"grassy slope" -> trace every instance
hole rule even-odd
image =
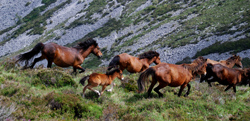
[[[104,73],[105,68],[99,68],[96,70],[87,70],[84,74],[80,74],[72,77],[69,73],[73,70],[69,69],[63,69],[56,67],[52,69],[45,69],[39,68],[31,70],[21,70],[17,67],[13,67],[13,63],[2,63],[1,69],[0,83],[1,87],[0,98],[1,96],[0,105],[10,106],[10,104],[15,104],[16,109],[8,119],[14,119],[19,120],[23,119],[48,120],[75,120],[79,119],[102,120],[108,119],[113,120],[196,120],[227,120],[231,119],[244,120],[250,119],[249,113],[250,111],[250,91],[249,87],[242,86],[238,86],[236,95],[231,89],[227,92],[224,92],[225,86],[221,86],[215,85],[210,89],[206,83],[191,82],[191,94],[187,97],[176,97],[180,87],[176,88],[167,87],[161,90],[164,94],[164,98],[158,98],[157,94],[153,92],[153,98],[147,98],[146,93],[140,94],[136,93],[138,74],[125,75],[125,79],[127,83],[122,83],[116,79],[115,82],[117,85],[112,92],[105,92],[102,97],[97,98],[97,94],[88,90],[86,92],[86,98],[82,99],[80,95],[82,91],[83,86],[77,82],[84,76],[94,72]]]

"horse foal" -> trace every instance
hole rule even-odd
[[[88,84],[83,88],[83,97],[84,99],[84,95],[87,88],[95,92],[100,96],[102,95],[106,87],[111,84],[113,80],[117,77],[121,80],[123,80],[124,79],[122,75],[122,73],[120,69],[115,69],[111,71],[106,73],[106,74],[93,73],[90,75],[83,77],[80,81],[80,83],[84,86],[85,81],[88,80]],[[102,87],[102,91],[100,92],[96,90],[93,89],[93,87],[95,87],[99,86],[100,84]],[[110,86],[112,86],[110,92],[113,88],[113,85]]]

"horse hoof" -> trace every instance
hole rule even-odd
[[[112,90],[113,89],[108,89],[107,92],[111,92]]]
[[[159,94],[159,97],[162,98],[163,98],[163,94]]]
[[[86,72],[85,71],[85,69],[84,69],[79,72],[80,73]]]

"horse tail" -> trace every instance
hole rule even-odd
[[[152,75],[152,79],[155,79],[155,69],[151,67],[149,68],[143,72],[141,74],[138,80],[137,81],[139,91],[138,89],[139,93],[140,92],[144,91],[145,85],[145,81],[149,81],[148,78],[151,74]]]
[[[109,70],[110,70],[115,67],[119,64],[120,59],[119,55],[116,55],[111,61],[109,64],[108,69]]]
[[[26,61],[25,64],[26,62],[25,66],[27,66],[29,60],[31,59],[36,55],[43,49],[44,45],[43,43],[37,43],[39,44],[35,45],[35,47],[30,51],[26,53],[18,55],[17,57],[17,61],[15,62],[19,62],[20,61],[21,62]]]
[[[85,81],[88,80],[90,75],[84,77],[78,82],[80,83],[84,86],[85,85]]]

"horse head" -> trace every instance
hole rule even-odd
[[[102,53],[99,46],[96,46],[92,51],[93,54],[100,58],[101,56],[102,58]]]
[[[242,58],[241,57],[237,55],[233,55],[233,59],[235,63],[235,65],[241,68],[243,68],[243,66],[241,62]]]
[[[122,82],[124,79],[123,75],[122,70],[121,71],[118,67],[116,68],[106,72],[107,75],[112,75],[116,73],[117,74],[117,78],[121,80]]]
[[[190,64],[184,64],[183,63],[184,67],[190,68],[188,69],[192,71],[192,75],[196,75],[196,74],[200,75],[204,75],[202,76],[206,75],[206,69],[207,63],[207,59],[206,59],[201,56],[196,59]]]
[[[120,76],[116,77],[122,81],[124,80],[123,74],[121,70],[119,68],[119,75]]]
[[[146,58],[150,60],[150,61],[155,63],[156,65],[161,63],[159,55],[159,53],[155,51],[148,51],[143,53],[139,55],[138,54],[139,59],[143,59]]]
[[[102,53],[99,46],[98,47],[98,43],[96,42],[97,41],[91,38],[88,38],[86,41],[78,43],[78,47],[75,47],[83,50],[84,50],[84,51],[88,49],[91,49],[91,53],[92,53],[98,57],[102,57]]]
[[[242,70],[244,72],[240,74],[242,74],[242,79],[239,85],[245,85],[249,84],[250,87],[250,68],[247,68]]]
[[[159,56],[156,56],[154,57],[155,59],[154,63],[157,65],[161,63],[160,58]]]

